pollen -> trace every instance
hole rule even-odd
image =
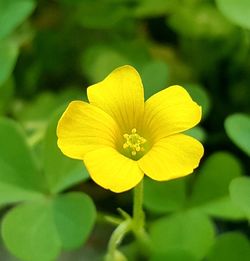
[[[142,137],[138,134],[136,129],[134,127],[131,131],[131,134],[124,134],[123,136],[125,139],[126,140],[124,144],[123,143],[123,148],[129,150],[132,156],[136,156],[138,152],[142,152],[144,151],[144,147],[143,146],[147,141],[146,139]]]

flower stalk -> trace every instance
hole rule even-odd
[[[143,181],[142,181],[134,188],[134,192],[133,209],[133,226],[135,234],[141,230],[144,227],[145,217],[142,207],[143,201]]]
[[[150,246],[149,237],[145,229],[145,215],[143,209],[143,179],[134,189],[134,196],[133,215],[133,232],[138,241],[140,249],[143,249],[142,253],[150,250]]]
[[[106,261],[112,261],[119,260],[115,257],[122,255],[117,249],[126,234],[130,232],[133,232],[139,243],[143,248],[146,246],[148,250],[149,243],[149,239],[144,227],[145,225],[145,217],[142,206],[143,202],[143,180],[134,188],[133,205],[133,215],[132,219],[129,215],[122,215],[126,219],[121,223],[119,224],[112,234],[108,246],[108,252],[106,256]],[[124,256],[123,255],[123,259],[126,260]]]

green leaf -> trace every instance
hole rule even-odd
[[[5,83],[0,86],[0,98],[1,96],[0,103],[0,115],[6,112],[8,108],[9,104],[13,98],[15,85],[14,80],[13,78],[9,78]]]
[[[82,61],[82,71],[87,74],[88,77],[92,83],[94,83],[102,80],[113,70],[120,66],[122,66],[126,64],[130,64],[130,60],[122,54],[116,50],[112,48],[105,46],[98,45],[88,48],[87,51],[83,54]]]
[[[182,36],[187,37],[204,39],[225,37],[231,34],[234,28],[223,16],[214,6],[206,1],[201,1],[198,3],[194,2],[190,4],[191,3],[183,3],[183,5],[176,9],[167,19],[169,26],[175,31]],[[210,18],[213,17],[213,19]]]
[[[154,253],[154,254],[150,259],[150,261],[161,261],[165,260],[174,261],[196,261],[200,260],[198,259],[191,254],[190,251],[183,250],[181,249],[177,249],[179,250],[174,250],[166,251],[168,252],[161,254],[163,253]]]
[[[62,249],[71,249],[79,246],[85,242],[93,227],[95,219],[95,208],[92,201],[87,195],[80,193],[69,193],[50,200],[23,204],[13,209],[4,217],[2,225],[2,233],[4,242],[10,252],[22,260],[26,261],[46,261],[55,260]]]
[[[57,108],[56,97],[53,93],[49,92],[44,92],[34,97],[34,99],[23,104],[21,109],[17,112],[15,116],[23,123],[25,127],[31,122],[47,122],[49,118],[50,116],[51,118],[51,112],[55,111]]]
[[[84,27],[94,29],[107,29],[115,27],[118,25],[122,26],[125,19],[129,16],[129,12],[128,8],[124,5],[118,2],[114,1],[104,1],[98,2],[90,0],[86,0],[77,4],[74,14],[74,17],[77,22]]]
[[[59,255],[60,249],[60,241],[56,229],[52,220],[51,209],[49,202],[35,202],[32,203],[20,205],[12,210],[4,217],[2,225],[2,233],[4,242],[10,252],[22,260],[29,261],[47,261],[54,260]]]
[[[147,209],[153,212],[159,213],[163,213],[167,212],[176,211],[182,208],[184,204],[186,197],[186,187],[185,180],[183,178],[165,182],[159,182],[151,180],[152,179],[144,178],[144,204]]]
[[[188,135],[191,136],[200,141],[203,142],[207,139],[206,138],[207,135],[205,131],[202,127],[198,126],[195,127],[184,132]]]
[[[218,8],[222,13],[226,17],[232,22],[240,26],[245,28],[250,29],[250,4],[249,0],[236,0],[238,1],[232,0],[216,0],[216,1]]]
[[[159,61],[155,60],[148,63],[144,66],[142,68],[140,72],[141,72],[141,77],[143,82],[144,88],[144,93],[145,99],[149,98],[149,97],[163,89],[167,87],[169,75],[168,70],[169,72],[168,67],[166,63],[162,61],[158,60]]]
[[[212,223],[208,217],[199,212],[194,211],[185,212],[176,214],[171,216],[160,219],[154,222],[150,230],[150,233],[152,241],[152,248],[154,253],[161,254],[165,254],[171,251],[183,251],[189,253],[199,260],[203,258],[207,253],[212,244],[213,244],[215,231]]]
[[[5,180],[4,182],[0,180],[0,206],[3,205],[17,202],[24,201],[30,201],[42,199],[43,195],[35,191],[29,190],[30,189],[19,187],[22,185],[16,184],[7,184]],[[1,162],[0,164],[1,166]],[[1,176],[0,178],[1,180]]]
[[[137,40],[135,41],[129,41],[125,43],[120,41],[117,41],[109,45],[105,44],[93,44],[89,47],[83,53],[81,62],[82,66],[82,72],[88,77],[90,82],[94,83],[102,80],[113,70],[120,66],[127,65],[132,65],[141,73],[141,69],[147,64],[151,61],[150,55],[148,49],[148,47],[144,41]]]
[[[201,85],[197,84],[185,84],[184,86],[185,88],[189,93],[193,100],[199,104],[202,108],[202,118],[204,119],[209,113],[211,107],[211,103],[210,98],[207,92]]]
[[[250,118],[248,115],[244,114],[234,114],[227,117],[225,123],[225,127],[227,134],[234,143],[240,148],[249,156],[250,156]]]
[[[41,124],[43,121],[45,125],[51,117],[51,113],[57,110],[61,106],[66,104],[73,100],[80,99],[86,99],[84,90],[81,90],[74,87],[68,86],[70,87],[56,94],[47,91],[40,94],[30,101],[23,104],[21,109],[14,114],[22,123],[28,130],[30,125],[36,122]]]
[[[189,201],[189,206],[196,208],[210,215],[221,218],[236,219],[244,218],[244,213],[230,200],[229,195],[229,184],[233,179],[242,175],[242,168],[240,162],[232,155],[226,152],[218,152],[211,155],[202,166],[196,178]]]
[[[218,237],[215,243],[211,249],[207,257],[206,258],[207,261],[225,261],[223,260],[230,261],[246,261],[250,260],[250,243],[244,235],[240,233],[236,232],[231,232],[220,235],[219,237]]]
[[[233,180],[230,185],[230,194],[232,199],[234,203],[238,206],[245,212],[249,219],[250,219],[250,178],[248,177],[241,177]]]
[[[2,88],[2,84],[9,78],[12,72],[16,62],[18,54],[18,46],[13,42],[12,42],[5,40],[0,40],[0,60],[1,64],[0,77],[0,88]],[[0,9],[1,11],[1,6]],[[1,14],[0,16],[1,18]]]
[[[61,107],[52,117],[46,132],[44,140],[44,169],[45,175],[47,179],[50,190],[52,193],[56,193],[65,189],[81,181],[86,180],[89,176],[87,171],[82,161],[76,160],[71,159],[65,156],[60,150],[57,145],[57,141],[56,130],[58,121],[61,117],[62,113],[65,109],[64,105],[62,109]]]
[[[19,101],[18,106],[15,106],[16,110],[14,112],[16,118],[21,122],[24,127],[28,137],[28,142],[36,153],[35,154],[40,165],[43,166],[44,162],[42,152],[42,147],[47,128],[50,121],[52,115],[62,106],[68,103],[73,100],[86,100],[86,92],[83,90],[74,86],[69,86],[67,89],[63,90],[56,94],[47,91],[40,94],[35,97],[36,98],[25,102]]]
[[[245,215],[243,211],[233,202],[229,196],[226,196],[226,197],[209,202],[208,202],[203,205],[197,207],[199,210],[213,217],[224,219],[234,220],[238,220],[245,219]]]
[[[61,244],[63,248],[69,250],[78,247],[84,243],[87,239],[93,227],[96,216],[95,206],[90,198],[86,195],[82,193],[73,192],[67,194],[56,197],[53,203],[53,208],[54,220],[58,234],[60,238]]]
[[[35,2],[32,0],[14,0],[8,1],[4,0],[0,0],[0,40],[9,34],[19,25],[31,14],[35,7]]]
[[[0,138],[1,136],[0,145],[0,204],[14,202],[24,200],[31,200],[36,199],[42,197],[40,192],[44,191],[44,181],[38,170],[32,153],[26,142],[24,134],[21,128],[13,121],[4,118],[0,118]]]

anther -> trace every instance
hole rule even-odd
[[[137,152],[143,152],[144,150],[143,143],[144,145],[147,141],[146,139],[142,137],[138,134],[136,129],[134,127],[131,131],[131,134],[124,134],[123,136],[126,140],[127,141],[123,144],[123,148],[126,149],[130,150],[130,152],[132,156],[136,156]]]

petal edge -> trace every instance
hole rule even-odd
[[[74,101],[70,103],[58,122],[57,128],[58,146],[65,155],[75,159],[83,159],[85,154],[90,151],[96,149],[103,147],[115,147],[116,138],[120,135],[118,127],[116,123],[108,114],[104,112],[100,109],[94,106],[84,102],[80,101]]]
[[[164,90],[159,92],[152,96],[147,100],[145,104],[144,125],[144,129],[150,130],[149,131],[148,135],[155,141],[168,136],[185,131],[193,127],[200,122],[201,118],[201,107],[194,102],[188,93],[183,87],[176,85],[168,87]]]
[[[143,170],[146,175],[155,180],[161,181],[165,181],[185,176],[192,173],[195,168],[198,167],[200,160],[204,153],[204,149],[201,143],[195,139],[189,136],[182,134],[176,134],[160,140],[151,148],[151,150],[138,161],[139,167]]]
[[[114,149],[110,148],[104,148],[87,153],[84,158],[84,162],[87,168],[92,179],[99,185],[104,188],[112,191],[118,193],[126,191],[136,186],[142,179],[144,175],[136,162],[122,155]]]
[[[142,82],[139,74],[132,66],[126,65],[116,69],[112,72],[102,81],[87,88],[87,95],[90,103],[100,108],[110,115],[113,119],[114,118],[124,133],[130,132],[134,128],[138,128],[138,124],[143,116],[144,108],[144,92]]]

